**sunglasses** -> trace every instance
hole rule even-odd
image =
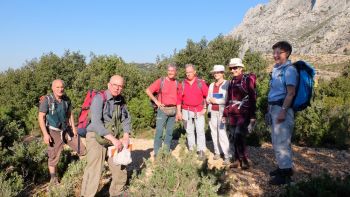
[[[230,70],[236,70],[240,67],[235,66],[237,67],[230,67]]]

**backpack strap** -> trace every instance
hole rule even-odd
[[[159,90],[158,95],[160,95],[162,94],[162,90],[164,86],[165,80],[165,78],[163,77],[160,78],[161,82],[160,80],[160,86]],[[162,101],[162,95],[161,98]],[[162,102],[161,100],[160,103],[161,102]]]

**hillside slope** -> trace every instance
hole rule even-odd
[[[294,51],[299,54],[326,54],[330,53],[345,54],[350,54],[350,0],[271,0],[267,5],[258,5],[247,12],[241,24],[227,35],[236,38],[241,38],[243,41],[243,52],[250,48],[255,51],[265,52],[271,52],[271,46],[276,42],[280,40],[287,40],[291,42],[295,50]]]

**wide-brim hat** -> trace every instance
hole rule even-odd
[[[209,71],[212,73],[217,72],[225,72],[225,67],[222,65],[214,65],[213,70]]]
[[[234,58],[230,59],[229,67],[240,67],[244,68],[245,67],[244,64],[243,64],[241,59],[239,58]]]

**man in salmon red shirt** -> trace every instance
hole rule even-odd
[[[197,140],[197,147],[198,155],[200,160],[205,160],[205,154],[204,152],[206,148],[205,129],[204,131],[205,122],[206,104],[205,100],[208,94],[208,87],[205,82],[197,77],[196,74],[195,66],[191,64],[187,64],[185,67],[186,75],[186,79],[182,83],[179,90],[177,102],[177,120],[183,120],[187,135],[188,145],[190,150],[193,150]],[[196,129],[197,139],[196,141],[195,134]]]
[[[176,78],[177,69],[175,64],[169,64],[167,67],[167,77],[162,77],[153,82],[146,90],[146,93],[150,98],[158,107],[157,111],[156,124],[156,132],[154,140],[154,155],[156,156],[162,144],[163,130],[165,126],[166,129],[166,133],[164,141],[166,147],[169,151],[172,139],[173,129],[175,121],[177,98],[178,90],[177,92],[178,86],[178,82]],[[157,96],[154,95],[156,92]]]

